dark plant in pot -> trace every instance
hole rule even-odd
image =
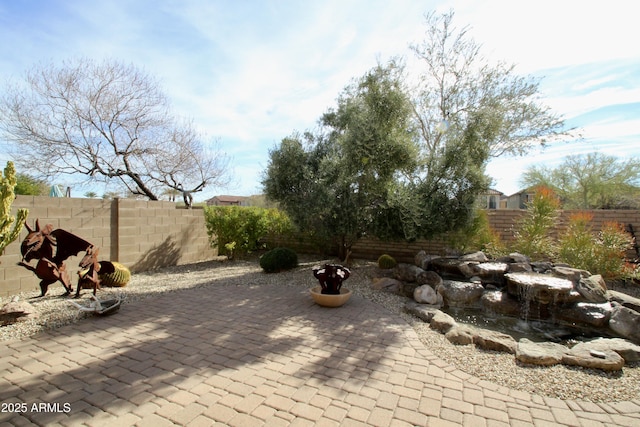
[[[338,307],[347,302],[351,295],[351,291],[343,288],[342,287],[343,282],[349,278],[350,274],[350,270],[342,265],[334,264],[326,264],[323,266],[317,266],[312,269],[314,277],[319,281],[320,286],[311,289],[311,294],[315,302],[321,306],[334,307]]]

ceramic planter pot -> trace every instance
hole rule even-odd
[[[309,290],[314,301],[319,305],[325,307],[339,307],[345,304],[349,299],[352,293],[350,290],[342,288],[339,295],[333,294],[322,294],[321,291],[322,290],[321,286],[317,286]]]

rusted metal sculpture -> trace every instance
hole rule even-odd
[[[342,282],[350,276],[350,270],[342,265],[334,264],[325,264],[324,267],[314,267],[313,270],[314,277],[318,279],[322,289],[320,293],[325,294],[339,295]]]
[[[61,229],[54,229],[50,223],[41,228],[37,219],[35,229],[31,229],[26,223],[25,226],[29,232],[21,245],[22,260],[17,264],[34,272],[40,280],[41,297],[47,293],[48,286],[59,280],[67,291],[62,295],[67,296],[73,291],[68,273],[66,269],[65,260],[70,257],[94,247],[91,243],[71,233]],[[38,260],[35,267],[28,264],[31,260]]]
[[[93,288],[93,295],[95,296],[98,288],[100,287],[100,282],[99,273],[101,269],[101,265],[98,261],[97,257],[99,249],[91,245],[87,250],[85,256],[80,260],[79,266],[83,272],[81,275],[79,272],[79,279],[75,297],[79,298],[81,290],[83,287],[83,282]]]

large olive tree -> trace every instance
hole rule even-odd
[[[270,159],[263,181],[266,196],[278,202],[300,228],[314,234],[318,238],[330,239],[337,246],[341,260],[348,258],[352,245],[365,234],[385,234],[383,216],[389,207],[388,201],[399,179],[412,173],[417,161],[417,151],[411,131],[411,107],[408,96],[402,87],[401,69],[394,64],[376,67],[344,89],[338,99],[337,107],[327,111],[320,120],[320,128],[316,133],[295,134],[282,140],[281,145],[270,152]]]
[[[207,185],[221,184],[226,179],[226,159],[213,147],[207,145],[191,123],[176,116],[171,111],[169,102],[154,78],[133,66],[114,61],[97,62],[85,59],[59,65],[38,65],[27,73],[24,81],[8,86],[0,98],[0,130],[7,141],[13,142],[13,158],[29,174],[51,179],[62,174],[84,175],[91,181],[118,182],[132,194],[155,200],[167,189],[192,192],[200,191]]]

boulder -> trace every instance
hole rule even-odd
[[[456,325],[449,330],[445,335],[446,339],[453,344],[458,345],[469,345],[473,343],[476,332],[475,328],[469,325]]]
[[[431,286],[427,285],[421,285],[414,290],[413,296],[415,301],[419,303],[433,305],[442,305],[442,298]]]
[[[430,323],[437,312],[442,312],[435,306],[431,306],[417,303],[414,301],[407,301],[405,304],[405,311],[417,317],[425,322]]]
[[[439,310],[438,310],[431,319],[430,323],[430,327],[435,330],[446,334],[449,330],[457,325],[455,319],[449,315]]]
[[[427,255],[425,251],[420,251],[415,255],[414,260],[414,262],[416,266],[424,270],[429,270],[430,265],[431,261],[435,259],[441,257],[434,255]]]
[[[514,338],[506,334],[494,331],[482,329],[478,329],[473,338],[473,343],[478,347],[486,350],[504,352],[512,354],[516,352],[517,343]]]
[[[525,255],[515,252],[514,253],[510,253],[509,256],[510,262],[519,263],[530,263],[530,258]]]
[[[481,251],[480,251],[472,253],[468,254],[467,254],[460,257],[460,261],[467,262],[472,262],[483,263],[488,261],[489,260],[487,256]]]
[[[615,351],[617,353],[624,359],[626,363],[640,361],[640,346],[632,343],[630,341],[620,338],[598,338],[590,341],[579,343],[572,348],[577,349],[582,349],[583,347],[589,350],[601,351],[601,352],[609,350]]]
[[[456,258],[436,258],[431,261],[430,265],[430,269],[436,272],[441,276],[445,277],[468,278],[472,277],[474,275],[472,266],[467,262],[462,262]]]
[[[437,291],[443,298],[444,303],[446,306],[457,307],[469,307],[478,303],[484,292],[484,288],[481,284],[448,280],[444,280],[442,285],[438,287]]]
[[[570,295],[574,288],[573,283],[569,280],[545,274],[535,273],[506,273],[505,277],[507,281],[507,291],[512,295],[522,300],[539,302],[543,304],[558,303],[564,302],[570,299]]]
[[[417,278],[420,273],[424,272],[424,270],[414,265],[405,263],[399,263],[394,270],[394,274],[396,279],[404,282],[416,282]]]
[[[504,285],[504,275],[507,271],[510,265],[506,263],[494,262],[485,262],[473,266],[474,272],[477,277],[479,277],[482,283],[487,283],[491,284]]]
[[[640,312],[640,299],[618,291],[613,290],[609,290],[607,293],[609,300],[613,302],[616,302],[625,307],[629,308],[638,312]]]
[[[606,327],[612,314],[613,308],[609,302],[604,303],[579,303],[563,306],[562,309],[554,311],[556,320],[562,321],[568,324],[572,324],[576,323],[593,327],[600,328]]]
[[[508,272],[514,273],[523,272],[533,272],[531,264],[527,263],[518,262],[508,263]]]
[[[637,344],[640,344],[640,313],[627,307],[625,307],[616,303],[613,303],[613,308],[609,322],[609,328],[618,335],[627,339]]]
[[[14,297],[11,302],[4,305],[0,311],[0,327],[18,322],[22,322],[39,317],[39,314],[33,305],[26,301],[20,301],[18,297]]]
[[[588,271],[560,265],[557,265],[551,268],[551,272],[553,276],[569,280],[575,284],[577,284],[580,280],[580,279],[589,277],[591,275]]]
[[[526,338],[521,338],[517,345],[515,355],[517,360],[522,363],[536,365],[549,366],[559,364],[561,363],[563,356],[570,350],[565,346],[557,343],[547,342],[536,343]]]
[[[580,278],[575,287],[578,292],[589,302],[598,303],[607,302],[608,300],[606,283],[601,275],[593,275],[586,278]]]
[[[523,309],[520,303],[506,292],[498,291],[490,291],[484,293],[481,298],[481,304],[484,311],[489,314],[494,314],[503,315],[516,318],[520,317],[523,313]]]
[[[380,290],[396,294],[400,293],[403,283],[393,278],[387,277],[378,277],[372,279],[372,288],[376,290]]]
[[[594,350],[584,346],[575,346],[566,353],[563,356],[562,362],[567,365],[577,366],[608,371],[620,371],[623,367],[625,362],[623,357],[614,351],[612,350]]]
[[[428,285],[435,289],[442,284],[443,280],[436,272],[432,271],[422,271],[417,277],[416,281],[421,285]]]

